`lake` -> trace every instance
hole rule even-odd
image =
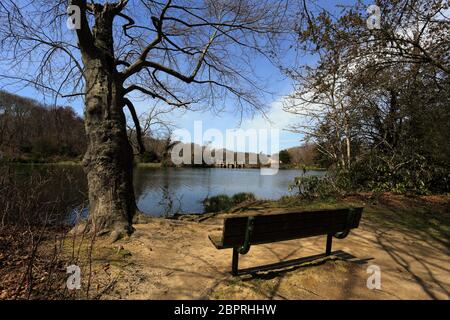
[[[256,169],[197,168],[151,168],[139,167],[135,169],[134,178],[136,199],[139,210],[147,214],[155,216],[169,215],[176,213],[200,213],[204,211],[202,201],[207,197],[223,194],[231,195],[241,192],[251,192],[259,199],[278,199],[284,195],[289,195],[289,185],[294,182],[294,178],[303,174],[301,169],[293,169],[279,170],[277,174],[269,176],[260,175],[260,170]],[[19,172],[26,174],[33,170],[37,170],[46,175],[51,174],[57,182],[49,191],[50,196],[66,201],[72,205],[78,201],[80,203],[87,198],[86,179],[80,166],[46,166],[20,166]],[[325,171],[306,171],[306,175],[324,175]]]
[[[156,169],[138,168],[135,172],[135,187],[137,203],[140,210],[146,213],[154,215],[160,215],[178,213],[199,213],[203,212],[202,200],[209,196],[223,194],[232,195],[239,192],[250,192],[260,199],[276,199],[289,194],[289,185],[293,183],[295,177],[302,174],[302,170],[279,170],[276,175],[268,176],[260,175],[260,170],[254,169],[195,168],[168,168]],[[322,171],[307,171],[306,175],[324,175]]]

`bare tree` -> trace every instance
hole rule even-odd
[[[391,152],[397,148],[402,134],[404,145],[407,136],[414,132],[405,133],[413,124],[418,125],[411,115],[418,115],[419,103],[413,100],[419,95],[427,97],[429,112],[434,108],[444,114],[442,103],[448,93],[450,38],[449,11],[449,1],[438,0],[398,1],[380,0],[376,2],[380,9],[380,29],[369,28],[367,22],[369,15],[365,1],[357,1],[353,4],[337,6],[336,10],[323,9],[318,2],[304,0],[298,27],[299,40],[297,50],[302,54],[312,54],[318,59],[311,65],[301,64],[294,69],[286,68],[286,73],[296,82],[296,88],[285,106],[287,111],[302,117],[303,121],[292,128],[316,144],[319,151],[334,164],[343,169],[349,169],[356,157],[374,149]]]
[[[166,147],[170,142],[171,135],[176,126],[170,119],[166,116],[173,112],[176,107],[167,105],[162,105],[157,102],[147,109],[149,110],[139,115],[135,114],[131,116],[131,120],[127,119],[128,137],[135,151],[135,155],[142,155],[145,150],[157,151],[158,154],[162,156]],[[158,148],[161,144],[161,141],[166,141],[164,149]],[[136,123],[141,126],[136,127]],[[137,116],[137,120],[133,118]]]
[[[330,158],[342,169],[349,169],[352,155],[351,151],[352,125],[355,113],[349,98],[352,88],[348,80],[352,75],[352,69],[343,58],[340,51],[330,38],[330,40],[322,53],[317,68],[310,68],[289,70],[290,76],[296,80],[296,89],[284,103],[284,110],[301,117],[303,121],[292,126],[289,130],[305,135],[306,140],[314,141],[319,152]]]
[[[296,10],[289,10],[289,1],[253,0],[168,0],[164,2],[153,0],[123,0],[97,3],[84,0],[27,0],[21,1],[5,0],[0,2],[0,35],[1,59],[11,72],[2,72],[1,78],[31,85],[56,97],[83,97],[85,106],[84,114],[88,145],[84,163],[89,185],[89,209],[93,230],[118,237],[132,232],[132,218],[136,209],[132,180],[132,167],[133,153],[127,136],[124,108],[128,108],[134,121],[139,122],[132,102],[134,93],[138,92],[176,107],[205,106],[220,110],[226,104],[231,104],[240,111],[262,110],[264,106],[260,98],[264,89],[253,72],[255,54],[271,60],[278,46],[277,39],[290,31],[291,12],[295,19]],[[66,27],[66,14],[67,4],[79,9],[80,26],[76,31],[76,38]],[[75,9],[73,18],[79,18]]]

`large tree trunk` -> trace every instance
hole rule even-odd
[[[85,121],[85,127],[88,139],[88,147],[83,162],[87,176],[89,193],[89,225],[93,231],[99,234],[110,234],[116,239],[132,232],[132,220],[136,209],[132,179],[133,159],[133,152],[126,133],[126,121],[123,109],[124,104],[123,93],[123,83],[116,69],[113,48],[112,23],[113,17],[111,4],[94,7],[95,23],[93,29],[94,47],[84,51],[83,60],[85,68],[84,75],[86,82]]]
[[[126,132],[126,122],[123,110],[123,105],[121,94],[122,87],[120,82],[114,79],[101,67],[95,66],[87,70],[88,90],[86,97],[85,114],[85,126],[88,138],[88,148],[84,160],[84,164],[87,175],[89,192],[89,217],[95,232],[100,233],[106,233],[115,232],[115,236],[121,236],[132,231],[131,222],[136,209],[132,178],[133,154]]]

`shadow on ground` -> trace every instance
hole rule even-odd
[[[103,295],[103,299],[448,299],[450,286],[449,227],[448,201],[435,203],[423,200],[412,202],[392,197],[375,201],[364,199],[347,199],[345,203],[331,203],[327,206],[339,206],[352,204],[366,205],[360,227],[356,229],[345,239],[333,241],[333,256],[323,257],[326,236],[302,239],[264,245],[252,246],[250,252],[240,258],[241,275],[234,277],[230,276],[231,260],[231,250],[216,250],[208,239],[208,233],[221,231],[221,217],[212,217],[201,222],[159,219],[149,219],[146,223],[136,224],[136,231],[130,238],[119,241],[115,246],[120,246],[132,254],[110,268],[110,272],[118,276],[118,280],[114,287]],[[381,271],[381,290],[369,290],[366,285],[369,275],[366,269],[371,265],[377,265]],[[282,206],[275,207],[270,203],[251,209],[259,211],[284,210]],[[98,268],[108,260],[97,259]],[[316,259],[304,258],[316,255]],[[101,271],[96,276],[101,279]],[[253,268],[259,266],[259,271]]]

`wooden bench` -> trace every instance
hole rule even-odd
[[[233,248],[232,263],[232,274],[237,276],[239,254],[247,254],[251,245],[270,243],[316,236],[323,235],[327,235],[326,248],[325,255],[331,255],[332,238],[333,236],[339,239],[345,238],[349,233],[350,229],[357,228],[361,217],[363,208],[344,208],[342,209],[333,209],[298,212],[288,212],[263,215],[243,216],[232,217],[224,219],[222,235],[209,235],[209,238],[217,249],[224,249]]]

